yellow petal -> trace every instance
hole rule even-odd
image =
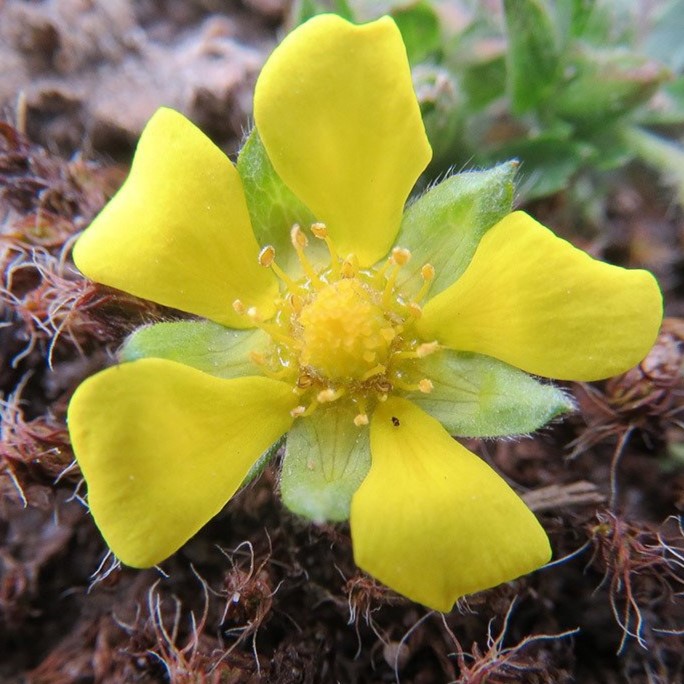
[[[400,33],[393,21],[387,17],[362,26],[353,25],[334,15],[321,15],[310,20],[287,36],[267,62],[257,82],[255,94],[255,121],[261,138],[274,167],[285,183],[327,226],[341,253],[356,253],[363,267],[372,264],[388,251],[398,230],[405,201],[414,183],[432,157],[412,84],[410,70]]]
[[[515,212],[506,217],[485,234],[468,268],[458,281],[429,301],[418,324],[421,335],[427,339],[436,339],[448,347],[460,351],[471,351],[495,357],[530,373],[563,380],[589,381],[609,377],[625,371],[641,361],[655,342],[662,317],[662,296],[653,275],[643,270],[628,270],[598,261],[557,236],[523,212]]]
[[[71,400],[68,412],[69,429],[77,460],[88,485],[88,500],[93,517],[113,553],[125,564],[135,567],[149,567],[169,557],[217,513],[241,485],[251,466],[270,445],[289,429],[292,419],[289,414],[296,401],[289,385],[259,376],[225,380],[168,360],[144,359],[103,370],[80,385]]]
[[[534,516],[512,489],[483,461],[452,439],[438,422],[404,399],[391,398],[377,407],[371,423],[371,470],[352,500],[351,527],[355,560],[357,565],[396,591],[431,608],[447,612],[459,597],[508,581],[539,568],[550,558],[550,547],[545,533]]]
[[[239,175],[230,161],[201,131],[179,113],[163,107],[150,119],[141,136],[129,176],[122,187],[76,243],[73,256],[78,268],[91,279],[153,301],[207,318],[232,327],[250,327],[244,318],[235,313],[231,303],[239,297],[248,306],[256,306],[266,317],[272,314],[276,284],[272,274],[258,265],[257,258],[259,249],[253,234]]]

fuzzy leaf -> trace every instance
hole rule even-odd
[[[423,359],[417,366],[419,372],[433,381],[434,389],[429,394],[409,393],[408,398],[443,424],[447,431],[454,435],[469,437],[496,437],[530,433],[540,428],[558,415],[571,411],[574,407],[572,400],[561,390],[550,384],[543,384],[524,372],[490,357],[474,354],[445,351]]]
[[[348,520],[351,499],[368,472],[370,465],[369,431],[367,427],[356,427],[353,422],[356,411],[349,405],[338,402],[327,408],[320,408],[307,418],[296,420],[287,437],[286,448],[281,477],[281,493],[283,502],[291,511],[316,522]]]
[[[248,355],[252,350],[265,344],[268,338],[261,330],[233,330],[209,321],[176,321],[164,322],[140,328],[128,337],[119,353],[120,361],[133,361],[144,358],[158,358],[179,362],[218,377],[231,378],[260,374]]]
[[[406,210],[396,243],[412,252],[411,262],[401,271],[397,283],[407,291],[416,290],[422,282],[419,269],[428,262],[435,266],[436,276],[430,290],[431,297],[443,290],[456,280],[465,270],[483,234],[492,226],[512,210],[513,180],[517,167],[517,162],[506,162],[486,171],[472,171],[453,175],[430,189]]]
[[[660,63],[621,49],[585,49],[575,52],[569,71],[575,75],[559,91],[554,100],[554,109],[559,116],[583,126],[605,127],[609,120],[623,115],[648,100],[663,82],[670,77],[670,72]]]
[[[541,103],[552,91],[559,72],[559,59],[555,29],[549,13],[549,8],[544,0],[504,0],[505,16],[508,40],[507,62],[509,91],[513,111],[517,114],[524,113]]]

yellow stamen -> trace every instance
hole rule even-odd
[[[405,265],[410,261],[411,257],[411,253],[408,249],[400,247],[394,247],[391,253],[391,259],[393,263],[401,267]]]
[[[419,391],[425,394],[428,394],[432,392],[434,388],[434,386],[431,380],[427,378],[424,378],[419,381],[418,386]]]
[[[271,245],[266,245],[260,250],[258,257],[258,261],[261,266],[267,268],[271,266],[274,261],[275,257],[275,248]]]
[[[334,277],[339,279],[340,273],[340,260],[336,249],[333,242],[328,233],[327,227],[324,223],[318,222],[311,225],[311,230],[314,236],[317,238],[325,241],[330,257],[331,270]]]
[[[313,287],[319,290],[324,284],[311,263],[305,253],[305,249],[308,244],[308,239],[298,224],[294,224],[290,232],[291,242],[295,250],[303,270]]]
[[[358,261],[355,255],[350,255],[342,262],[341,269],[341,274],[342,278],[350,279],[355,277],[358,271]]]
[[[386,370],[386,366],[382,364],[378,364],[370,369],[365,373],[361,376],[361,380],[365,381],[376,375],[382,375]]]
[[[317,395],[317,401],[321,403],[330,403],[335,401],[344,395],[346,391],[344,388],[333,389],[331,388],[327,388],[320,391]]]
[[[436,341],[431,342],[423,343],[416,348],[417,358],[424,358],[440,350],[440,344]]]
[[[421,269],[421,275],[424,281],[418,293],[414,296],[412,301],[415,303],[422,301],[426,296],[431,286],[435,276],[435,270],[433,265],[426,263]]]

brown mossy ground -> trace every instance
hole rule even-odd
[[[69,260],[70,244],[121,182],[140,126],[159,103],[184,109],[228,150],[233,150],[248,119],[252,81],[274,39],[284,4],[274,0],[244,0],[222,14],[213,2],[110,3],[106,12],[85,2],[61,1],[0,3],[0,62],[4,67],[0,96],[8,121],[0,125],[0,308],[0,391],[3,396],[0,453],[0,681],[41,684],[143,682],[320,682],[603,683],[623,682],[673,684],[684,679],[684,601],[684,536],[676,518],[684,511],[684,444],[682,363],[684,359],[683,218],[651,177],[635,167],[616,184],[597,231],[578,230],[563,194],[530,209],[577,244],[616,263],[653,269],[664,289],[669,317],[654,351],[638,369],[604,383],[569,386],[580,406],[578,413],[528,439],[467,443],[509,479],[538,513],[551,538],[558,565],[462,601],[449,616],[432,613],[388,591],[355,569],[346,526],[310,526],[284,510],[277,496],[277,469],[272,465],[160,570],[136,571],[114,567],[82,501],[84,492],[63,421],[68,397],[81,380],[110,362],[123,337],[140,324],[177,314],[82,279]],[[222,66],[209,73],[202,67],[215,62]],[[198,70],[204,80],[189,86]]]

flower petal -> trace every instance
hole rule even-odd
[[[321,407],[310,416],[296,421],[287,436],[286,448],[281,475],[280,486],[283,503],[293,512],[319,523],[330,521],[343,521],[349,518],[350,503],[353,495],[367,474],[370,467],[370,447],[367,427],[357,427],[353,421],[358,409],[339,401],[328,407]]]
[[[254,350],[264,348],[268,343],[269,338],[261,329],[234,330],[210,321],[187,320],[163,322],[139,328],[127,338],[119,353],[119,360],[123,362],[133,361],[144,358],[155,358],[175,361],[221,378],[232,378],[256,375],[257,367],[251,359],[250,353]]]
[[[643,359],[655,340],[662,317],[662,296],[653,275],[643,270],[628,270],[598,261],[557,236],[523,212],[516,212],[506,217],[484,235],[469,267],[457,282],[428,302],[418,323],[419,332],[425,339],[434,338],[451,349],[487,354],[533,374],[565,380],[588,381],[609,377],[625,371]]]
[[[96,523],[114,554],[125,564],[135,567],[149,567],[167,558],[218,513],[242,483],[249,470],[262,453],[291,426],[290,410],[297,401],[289,385],[259,376],[228,380],[220,379],[175,362],[157,359],[144,359],[106,369],[80,384],[71,400],[68,413],[69,430],[77,460],[88,485],[88,502]]]
[[[287,36],[266,63],[256,85],[254,111],[257,128],[273,166],[288,187],[326,224],[342,256],[354,251],[363,267],[371,265],[387,252],[398,230],[405,201],[417,178],[430,160],[431,152],[412,85],[410,70],[400,33],[393,21],[388,17],[358,27],[334,15],[321,15],[310,20]]]
[[[416,362],[416,374],[429,378],[434,386],[427,395],[417,391],[406,394],[407,398],[440,422],[451,435],[474,437],[497,437],[530,433],[542,427],[555,417],[574,409],[574,402],[562,390],[549,383],[542,383],[520,370],[488,356],[444,350]]]
[[[400,593],[431,608],[447,612],[459,597],[508,581],[539,568],[550,558],[550,548],[546,535],[533,514],[507,484],[483,461],[452,439],[435,420],[404,399],[391,398],[378,406],[371,423],[372,466],[369,474],[353,498],[351,512],[351,528],[355,560],[357,565]]]
[[[76,243],[73,254],[77,267],[91,279],[144,298],[237,328],[252,327],[232,307],[233,300],[240,298],[249,306],[255,306],[266,316],[273,314],[273,300],[277,287],[274,276],[256,262],[259,249],[253,234],[239,175],[227,157],[197,128],[178,112],[162,108],[150,119],[141,136],[128,179]]]

